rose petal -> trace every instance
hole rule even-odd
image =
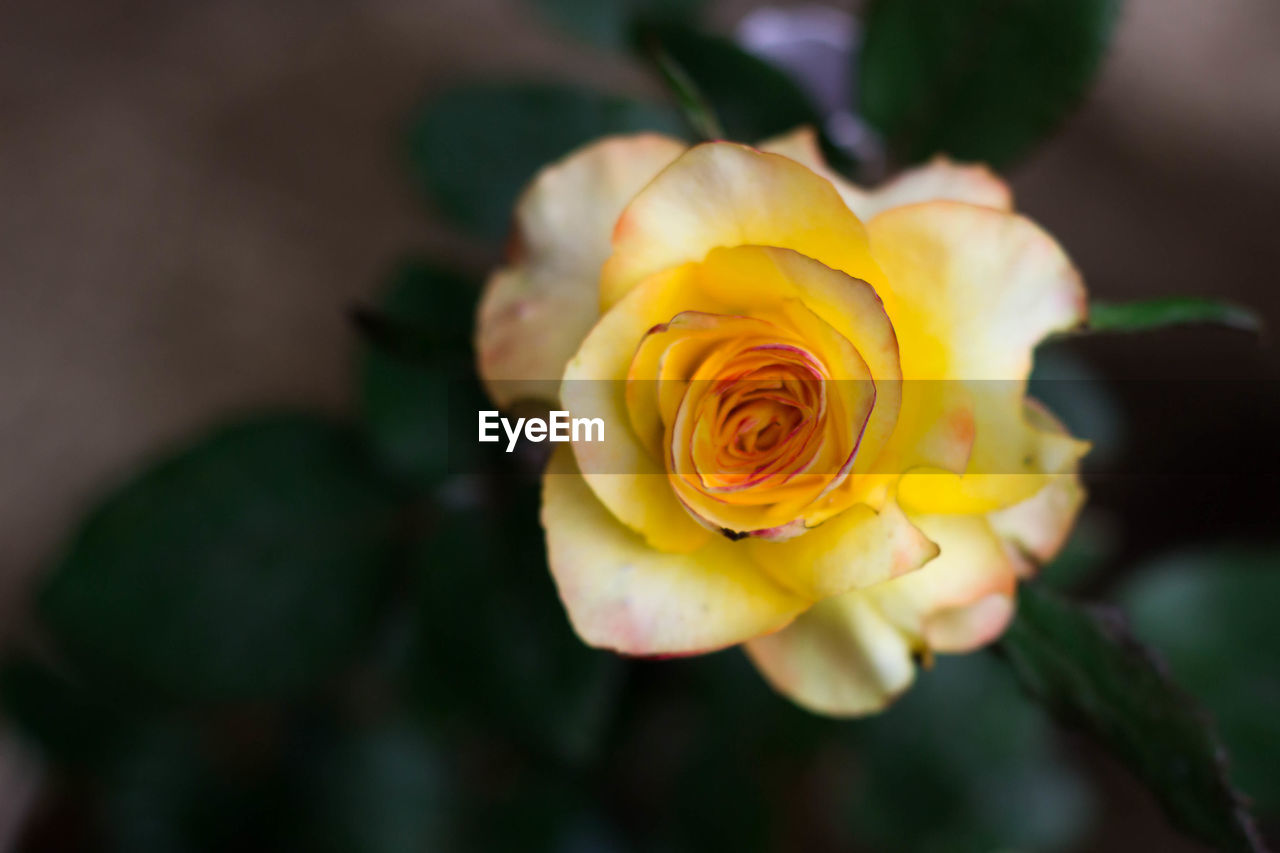
[[[846,180],[828,165],[812,128],[802,127],[790,133],[767,140],[759,145],[761,150],[786,156],[804,165],[830,181],[853,212],[863,220],[869,220],[877,214],[895,207],[935,200],[953,200],[1007,211],[1012,209],[1012,195],[1007,184],[983,164],[957,164],[943,156],[938,156],[926,164],[905,170],[893,179],[871,190],[864,189]]]
[[[613,253],[601,271],[601,302],[606,308],[616,303],[625,293],[645,278],[684,263],[700,261],[714,248],[753,245],[787,248],[867,282],[878,291],[882,276],[869,251],[865,230],[828,181],[788,158],[721,141],[693,147],[663,171],[631,201],[618,220],[613,235]]]
[[[707,532],[680,503],[665,476],[665,469],[631,428],[624,382],[638,347],[648,331],[684,312],[754,316],[760,320],[799,323],[803,314],[788,313],[796,299],[856,347],[877,381],[877,402],[863,441],[884,441],[896,416],[898,383],[890,380],[881,387],[880,377],[897,378],[896,339],[878,300],[867,284],[791,251],[760,246],[715,250],[701,264],[689,263],[652,277],[631,290],[598,321],[566,368],[560,399],[574,417],[600,417],[608,426],[605,442],[580,442],[573,445],[584,478],[614,515],[662,551],[688,551],[703,545]],[[827,496],[813,524],[855,502],[861,495],[852,489]],[[766,529],[793,519],[758,524],[755,529]]]
[[[865,591],[891,622],[901,629],[916,647],[942,652],[970,651],[1000,636],[1012,614],[1017,578],[1015,565],[984,516],[914,516],[910,519],[940,548],[939,555],[921,568]],[[994,598],[1006,599],[1004,607],[990,600]]]
[[[909,687],[915,676],[911,649],[900,631],[885,619],[865,593],[854,591],[820,602],[797,617],[791,624],[776,633],[748,641],[744,647],[751,660],[774,689],[813,712],[833,716],[855,716],[878,712]]]
[[[876,258],[886,273],[891,286],[878,290],[898,336],[906,379],[1010,380],[1024,382],[1030,370],[1032,349],[1049,334],[1076,326],[1086,318],[1085,294],[1079,273],[1053,238],[1024,216],[945,200],[892,209],[877,216],[867,224]]]
[[[663,553],[650,547],[641,538],[621,525],[599,502],[579,474],[571,452],[562,446],[553,455],[544,478],[542,521],[545,528],[550,566],[561,598],[579,636],[590,645],[635,655],[689,654],[719,649],[784,626],[809,604],[783,589],[751,563],[745,552],[719,536],[711,539],[706,546],[690,554]]]
[[[1046,484],[1042,474],[1082,455],[1087,445],[1037,428],[1026,420],[1022,404],[1034,346],[1049,334],[1076,326],[1085,317],[1085,296],[1079,274],[1053,238],[1027,219],[992,209],[946,201],[890,209],[869,223],[873,249],[892,285],[880,293],[899,339],[906,387],[901,425],[893,440],[894,462],[905,470],[916,463],[959,472],[954,461],[921,460],[914,448],[930,445],[929,435],[941,427],[953,429],[958,415],[968,417],[973,441],[962,479],[931,472],[929,481],[904,483],[899,492],[905,509],[915,512],[984,512],[1026,499]],[[937,398],[956,414],[949,418],[911,416],[938,403],[921,403],[911,397]]]
[[[1085,498],[1085,491],[1072,464],[1052,472],[1047,484],[1033,496],[1019,503],[989,514],[988,518],[996,534],[1012,545],[1029,564],[1022,566],[1027,574],[1053,559],[1065,543]],[[1037,400],[1027,399],[1027,419],[1034,427],[1064,436],[1067,430]]]
[[[753,558],[780,583],[808,598],[819,600],[880,583],[918,569],[938,554],[938,547],[910,522],[894,502],[887,502],[878,514],[867,505],[855,505],[800,536],[782,543],[751,539],[742,544],[749,546]]]
[[[599,315],[599,270],[609,253],[609,240],[615,221],[627,202],[655,175],[685,149],[683,143],[657,134],[604,138],[540,172],[519,200],[516,211],[512,255],[508,265],[490,278],[479,308],[476,341],[480,373],[494,402],[503,407],[518,399],[553,399],[565,365]]]

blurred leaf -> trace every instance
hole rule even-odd
[[[218,700],[276,696],[304,687],[332,670],[366,634],[374,614],[392,544],[393,505],[354,431],[316,416],[296,414],[262,417],[220,429],[154,465],[106,498],[83,522],[62,562],[46,581],[39,598],[39,612],[73,660],[88,672],[177,699]]]
[[[692,23],[700,16],[706,4],[705,0],[532,0],[533,4],[551,21],[572,35],[582,40],[605,48],[618,49],[625,47],[633,26],[641,22],[677,22]]]
[[[460,225],[483,236],[500,239],[507,233],[517,195],[538,170],[586,143],[606,135],[650,131],[681,135],[680,119],[669,109],[574,87],[546,84],[495,85],[487,84],[457,88],[431,98],[412,121],[409,137],[410,164],[414,181],[439,210]]]
[[[612,654],[590,649],[577,638],[558,599],[545,559],[545,546],[538,526],[537,492],[507,480],[502,488],[519,499],[508,507],[452,511],[442,517],[417,556],[422,590],[421,633],[416,676],[426,703],[435,708],[454,709],[492,721],[538,748],[572,763],[590,759],[609,720],[623,676],[623,662]]]
[[[310,792],[301,822],[306,826],[304,848],[317,853],[418,853],[424,851],[457,849],[456,829],[457,785],[447,756],[419,730],[402,724],[385,724],[369,730],[348,733],[328,748],[307,774]]]
[[[401,263],[387,283],[377,311],[355,313],[357,323],[375,350],[403,361],[433,365],[457,360],[459,356],[469,359],[470,343],[474,327],[474,317],[480,290],[474,281],[425,259],[411,258]]]
[[[1131,636],[1119,615],[1111,609],[1077,604],[1042,586],[1026,583],[1020,587],[1018,614],[999,646],[1025,689],[1067,722],[1092,733],[1145,782],[1164,807],[1169,819],[1188,833],[1225,851],[1262,851],[1264,847],[1246,807],[1226,777],[1222,747],[1205,716],[1187,695],[1170,682],[1159,663]]]
[[[1045,716],[1022,696],[1007,670],[989,656],[974,655],[940,658],[887,713],[850,724],[859,769],[845,807],[852,810],[854,836],[872,848],[955,853],[1000,850],[1063,850],[1078,843],[1092,820],[1092,795],[1078,775],[1062,763],[1054,748],[1052,731]]]
[[[87,685],[76,683],[64,675],[34,661],[17,658],[6,660],[0,668],[0,700],[5,715],[50,758],[69,764],[93,764],[108,756],[131,725],[128,711]]]
[[[464,443],[451,429],[457,430],[465,416],[465,425],[473,430],[477,410],[483,408],[483,394],[475,383],[467,380],[473,372],[470,339],[478,290],[472,282],[426,263],[416,261],[405,264],[394,276],[376,316],[377,328],[367,331],[372,339],[361,356],[361,391],[364,420],[375,453],[392,473],[421,488],[435,487],[451,470],[471,467],[461,454],[475,445],[473,431],[466,434]]]
[[[666,56],[685,72],[718,117],[726,138],[746,143],[754,143],[768,137],[790,131],[802,125],[822,126],[821,116],[803,91],[783,70],[745,51],[728,39],[677,25],[644,28],[639,37],[639,47],[651,57]]]
[[[1125,303],[1090,302],[1089,320],[1085,331],[1141,331],[1169,326],[1201,323],[1221,325],[1246,331],[1260,331],[1263,325],[1261,317],[1252,309],[1221,300],[1193,297],[1169,297]]]
[[[140,732],[103,776],[103,816],[107,849],[121,853],[253,853],[273,850],[271,804],[250,781],[233,778],[215,758],[203,732],[187,723],[157,723]]]
[[[545,768],[522,766],[508,769],[505,778],[489,786],[490,790],[470,800],[467,811],[465,839],[458,849],[472,853],[489,853],[493,851],[520,851],[524,853],[620,853],[627,848],[592,796],[593,792],[564,775]]]
[[[675,849],[689,851],[728,849],[745,853],[775,849],[773,842],[784,815],[777,799],[786,780],[786,764],[800,765],[821,742],[814,731],[829,732],[824,721],[807,714],[772,692],[739,648],[678,662],[660,662],[656,666],[682,668],[692,690],[685,720],[686,742],[677,744],[676,768],[666,808],[674,824],[666,830]],[[652,736],[656,740],[674,736],[661,717]]]
[[[1261,812],[1280,814],[1280,695],[1280,671],[1275,663],[1280,650],[1280,623],[1274,611],[1280,599],[1280,552],[1223,548],[1176,556],[1155,563],[1140,571],[1123,587],[1120,597],[1132,619],[1134,632],[1165,656],[1174,675],[1210,709],[1231,752],[1230,773],[1245,793],[1255,799]]]
[[[1015,160],[1054,129],[1083,98],[1105,53],[1121,4],[1118,0],[874,0],[869,11],[858,76],[863,116],[882,133],[896,158],[906,163],[919,162],[939,153],[1002,167]]]
[[[683,66],[678,63],[662,47],[658,46],[653,49],[653,59],[668,88],[671,92],[686,122],[699,139],[706,141],[726,138],[725,132],[714,109]]]

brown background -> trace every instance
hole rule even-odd
[[[398,124],[421,94],[478,75],[585,77],[600,86],[654,93],[644,74],[625,60],[571,42],[544,25],[518,0],[368,0],[364,2],[99,0],[13,0],[0,5],[0,633],[21,623],[23,586],[47,564],[74,518],[104,485],[122,476],[154,449],[222,416],[266,404],[292,403],[339,409],[348,406],[352,336],[342,308],[371,293],[388,265],[407,251],[424,250],[481,269],[491,261],[487,249],[435,225],[405,185],[396,147]],[[1054,141],[1011,175],[1021,207],[1052,230],[1078,261],[1095,293],[1114,299],[1173,293],[1208,293],[1249,302],[1280,323],[1280,5],[1272,0],[1131,0],[1114,53],[1091,100]],[[1214,337],[1159,340],[1110,360],[1138,374],[1155,360],[1215,359],[1223,372],[1276,377],[1274,351]],[[1140,793],[1120,783],[1107,813],[1119,830],[1149,828],[1167,851],[1174,843]],[[0,750],[0,843],[17,809],[12,786],[27,775]],[[716,3],[717,23],[731,26],[751,2]]]

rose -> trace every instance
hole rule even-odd
[[[604,139],[543,170],[518,202],[510,262],[488,282],[478,317],[477,348],[481,375],[498,405],[537,398],[608,423],[608,441],[559,447],[544,477],[542,517],[552,573],[572,623],[585,643],[634,655],[687,655],[739,644],[774,687],[815,712],[850,715],[876,711],[911,684],[917,659],[974,649],[998,637],[1013,615],[1016,581],[1059,550],[1083,498],[1075,470],[1086,448],[1024,394],[1034,346],[1047,334],[1080,323],[1085,311],[1081,278],[1051,236],[1012,210],[1008,188],[986,169],[936,160],[872,192],[849,185],[827,167],[807,130],[753,148],[727,143],[685,146],[653,134]]]

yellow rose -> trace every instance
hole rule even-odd
[[[1086,300],[1079,275],[1052,237],[1012,210],[1008,188],[987,170],[938,160],[871,192],[848,184],[826,166],[808,130],[753,147],[726,143],[686,146],[655,134],[604,139],[543,170],[518,202],[511,262],[490,279],[480,308],[476,341],[481,374],[500,407],[530,397],[607,423],[607,440],[559,446],[545,474],[542,512],[551,569],[574,628],[587,644],[633,655],[688,655],[741,644],[772,686],[813,711],[850,716],[879,710],[910,685],[918,656],[971,650],[998,637],[1012,616],[1017,579],[1059,550],[1083,498],[1075,470],[1086,448],[1024,394],[1034,346],[1047,335],[1082,322]]]

